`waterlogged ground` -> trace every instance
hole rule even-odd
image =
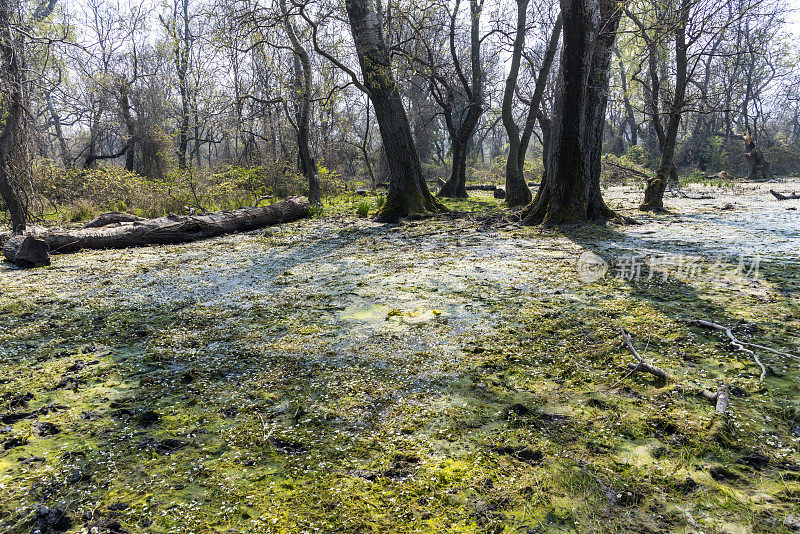
[[[667,199],[678,215],[640,216],[642,226],[551,230],[519,227],[507,221],[496,200],[485,197],[455,206],[476,213],[386,226],[353,217],[322,218],[189,245],[57,256],[51,267],[25,271],[0,267],[0,418],[0,531],[5,532],[439,532],[790,532],[800,529],[800,440],[799,361],[760,350],[767,378],[748,355],[730,349],[722,334],[701,329],[690,321],[704,318],[733,328],[739,338],[800,356],[800,226],[799,201],[776,202],[763,186],[741,185],[731,189],[692,188],[689,196],[711,193],[713,200]],[[710,435],[713,406],[684,391],[695,385],[714,390],[724,382],[734,389],[722,438]],[[622,343],[621,328],[628,330],[642,356],[681,378],[681,388],[627,370],[632,356]],[[616,187],[606,192],[610,204],[631,215],[641,191]],[[582,268],[595,254],[607,263],[592,271]],[[798,189],[795,182],[769,186]]]

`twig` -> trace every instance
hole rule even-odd
[[[767,372],[765,367],[756,353],[745,346],[749,346],[764,349],[777,354],[794,358],[794,356],[769,349],[762,346],[740,341],[735,337],[730,329],[721,325],[707,321],[701,320],[696,320],[695,323],[701,326],[711,329],[724,332],[728,338],[732,347],[739,351],[750,355],[762,371],[760,378],[761,383],[765,380]]]
[[[673,382],[682,389],[693,389],[693,392],[707,399],[709,402],[717,404],[719,400],[720,392],[722,388],[716,394],[703,388],[685,386],[677,377],[667,372],[659,367],[649,363],[638,353],[632,342],[630,335],[623,329],[621,329],[623,338],[627,346],[632,353],[637,362],[636,364],[632,363],[627,366],[633,372],[646,372],[664,380],[668,382]],[[727,408],[727,402],[724,407]]]

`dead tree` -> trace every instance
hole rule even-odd
[[[146,246],[185,243],[235,232],[251,231],[268,226],[295,221],[307,216],[310,204],[304,197],[293,197],[269,206],[216,212],[199,215],[180,216],[174,215],[153,219],[137,220],[130,222],[115,222],[108,226],[98,227],[94,226],[73,230],[63,230],[37,229],[11,236],[3,245],[3,253],[8,262],[17,263],[18,255],[38,243],[41,251],[41,243],[45,243],[50,253],[70,253],[85,249],[117,249]],[[105,220],[120,221],[126,217],[108,215]]]

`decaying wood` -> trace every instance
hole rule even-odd
[[[293,197],[269,206],[216,212],[199,215],[180,216],[176,215],[127,223],[119,223],[109,227],[62,230],[37,229],[10,237],[2,249],[7,260],[13,261],[26,237],[32,236],[47,243],[51,253],[69,253],[84,249],[116,249],[152,245],[184,243],[240,231],[249,231],[269,226],[298,220],[307,216],[310,203],[303,197]]]
[[[84,228],[98,228],[107,226],[118,223],[127,223],[132,222],[143,221],[146,219],[128,213],[120,212],[108,212],[100,215],[85,225]]]
[[[480,184],[476,185],[469,185],[465,186],[466,190],[471,191],[494,191],[499,188],[493,184]]]
[[[676,194],[682,198],[694,200],[707,200],[714,199],[714,197],[708,194],[701,194],[696,196],[692,196],[684,192],[677,188]]]
[[[770,193],[778,200],[785,200],[800,199],[800,193],[795,192],[785,193],[780,193],[770,189]]]

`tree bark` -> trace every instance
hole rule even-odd
[[[47,243],[51,253],[68,253],[86,249],[119,249],[131,247],[185,243],[235,232],[251,231],[268,226],[295,221],[307,216],[310,204],[304,197],[293,197],[269,206],[217,212],[200,215],[180,216],[173,215],[131,223],[119,223],[111,226],[86,228],[74,230],[57,230],[39,229],[23,234],[13,235],[4,245],[2,252],[10,262],[15,258],[26,237],[32,236]]]
[[[558,87],[552,120],[546,173],[536,197],[523,211],[522,216],[525,224],[540,224],[581,223],[592,220],[605,220],[616,216],[603,202],[599,182],[601,149],[608,93],[608,82],[612,48],[620,18],[620,13],[613,0],[561,0],[564,33]]]
[[[638,145],[638,125],[636,121],[633,107],[631,103],[627,82],[627,76],[623,58],[615,46],[614,48],[618,58],[618,62],[620,77],[620,87],[622,92],[623,102],[625,109],[625,120],[630,131],[630,145]]]
[[[15,181],[13,166],[14,153],[23,141],[21,129],[24,105],[23,82],[24,75],[19,62],[20,51],[11,28],[11,16],[12,4],[11,0],[0,0],[0,55],[3,73],[0,83],[2,83],[3,95],[0,101],[3,107],[3,116],[0,120],[0,196],[10,214],[12,232],[24,231],[27,220],[27,211],[19,185]]]
[[[756,181],[765,181],[771,179],[772,175],[769,164],[765,159],[762,152],[757,147],[749,132],[744,137],[747,153],[745,154],[748,162],[748,175],[746,179]]]
[[[468,146],[483,111],[483,83],[484,75],[481,60],[480,20],[482,1],[480,6],[477,0],[470,0],[471,29],[470,35],[471,84],[467,83],[467,79],[463,74],[455,47],[455,23],[460,0],[456,0],[456,4],[451,18],[450,35],[450,45],[451,55],[458,72],[461,83],[468,100],[467,113],[452,135],[453,159],[450,178],[439,191],[438,196],[461,198],[467,198],[466,183],[466,169],[468,150]]]
[[[313,204],[321,204],[321,190],[316,163],[311,155],[309,139],[309,130],[312,89],[312,71],[310,57],[307,51],[300,42],[289,16],[286,4],[286,0],[282,0],[281,7],[285,21],[286,28],[296,60],[300,65],[300,69],[296,69],[296,75],[299,79],[299,88],[298,95],[300,99],[296,121],[298,149],[300,164],[300,169],[307,179],[309,188],[308,199]]]
[[[503,124],[508,136],[509,148],[506,164],[506,202],[510,207],[526,205],[531,201],[532,195],[519,165],[520,155],[520,135],[519,128],[513,118],[513,100],[516,87],[525,40],[528,0],[517,0],[517,21],[510,68],[505,85],[501,112]]]
[[[375,218],[385,223],[395,221],[411,213],[434,212],[446,209],[431,194],[425,181],[407,115],[392,70],[390,55],[384,39],[381,22],[371,0],[346,0],[347,13],[361,68],[364,87],[368,90],[377,118],[389,169],[390,185],[386,200]]]
[[[644,200],[639,209],[643,211],[664,211],[663,202],[663,196],[674,168],[674,160],[678,131],[684,106],[687,81],[687,70],[688,66],[686,36],[691,0],[682,0],[674,30],[675,46],[675,84],[673,98],[670,106],[667,125],[663,132],[660,163],[655,177],[648,181],[645,191]],[[654,120],[660,123],[660,119],[656,116]]]

